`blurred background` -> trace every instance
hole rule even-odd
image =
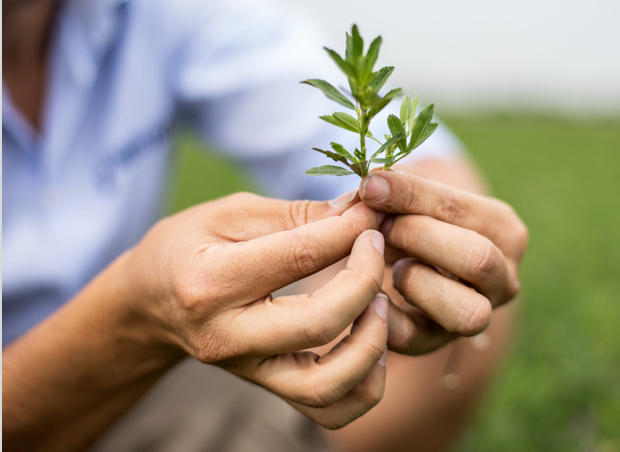
[[[530,229],[530,245],[522,266],[522,294],[519,302],[520,320],[514,345],[457,451],[595,451],[605,452],[620,451],[620,179],[620,2],[616,0],[522,0],[518,2],[438,0],[431,2],[392,0],[318,0],[303,2],[285,1],[287,7],[300,9],[323,26],[325,45],[342,52],[345,32],[355,21],[368,41],[381,33],[385,41],[378,64],[397,66],[391,82],[427,102],[436,102],[436,112],[465,144],[488,178],[495,195],[513,205]],[[176,210],[238,190],[252,190],[245,176],[221,157],[199,153],[197,141],[188,135],[179,138],[181,157],[173,193]]]

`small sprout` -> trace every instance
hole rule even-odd
[[[351,34],[346,33],[346,47],[344,59],[337,53],[330,49],[325,50],[347,77],[351,93],[336,88],[325,80],[311,79],[301,82],[319,88],[328,98],[346,108],[355,111],[356,117],[344,112],[339,112],[319,117],[324,121],[359,135],[360,139],[360,148],[350,152],[338,143],[330,143],[333,151],[313,148],[338,163],[345,165],[348,169],[334,165],[327,165],[310,169],[305,173],[311,175],[334,175],[338,176],[356,174],[363,178],[368,174],[371,163],[382,164],[385,171],[419,146],[437,129],[437,123],[432,123],[434,104],[428,106],[415,116],[418,105],[419,97],[412,99],[406,97],[400,107],[400,117],[389,115],[387,124],[392,135],[386,135],[383,143],[374,137],[369,129],[370,121],[395,98],[401,96],[401,89],[397,88],[390,91],[381,98],[379,92],[395,69],[389,65],[373,72],[382,41],[382,37],[377,37],[371,44],[364,56],[364,43],[356,25],[353,25]],[[367,159],[366,137],[376,141],[380,146],[371,157]],[[378,156],[383,152],[384,157]]]

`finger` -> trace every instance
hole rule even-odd
[[[356,320],[350,334],[346,337],[328,353],[322,357],[310,352],[294,352],[276,356],[265,361],[252,374],[254,380],[268,389],[290,401],[313,408],[324,408],[332,405],[341,399],[367,376],[385,352],[388,329],[387,319],[388,302],[387,297],[381,293],[363,312]],[[379,400],[373,400],[373,405]]]
[[[249,193],[236,193],[208,204],[209,208],[204,210],[205,220],[210,222],[212,232],[218,233],[228,240],[237,242],[250,240],[259,237],[277,232],[295,229],[300,226],[334,216],[338,216],[360,201],[357,190],[352,190],[331,201],[319,201],[299,200],[291,201],[268,198]]]
[[[382,218],[374,211],[363,204],[358,203],[340,216],[332,217],[299,227],[291,231],[279,232],[245,242],[222,245],[215,245],[205,250],[201,255],[205,275],[226,275],[227,287],[221,287],[220,297],[233,294],[239,303],[244,303],[261,298],[269,293],[317,272],[349,255],[356,239],[364,230],[377,229]]]
[[[496,306],[511,299],[518,290],[518,278],[516,266],[508,262],[501,251],[487,238],[473,231],[465,229],[422,215],[404,215],[396,217],[386,236],[386,244],[404,252],[408,255],[427,262],[449,272],[470,283]]]
[[[251,354],[267,356],[320,346],[330,342],[349,326],[371,302],[379,291],[383,280],[384,264],[382,254],[383,238],[379,232],[367,231],[356,240],[346,267],[324,286],[313,294],[279,297],[272,300],[267,299],[245,306],[235,320],[238,333],[239,349]]]
[[[315,408],[290,401],[287,402],[299,411],[323,426],[329,429],[337,429],[343,427],[363,415],[376,405],[382,398],[385,390],[386,370],[386,365],[385,365],[387,349],[380,360],[362,380],[340,399],[328,407],[324,408]]]
[[[434,351],[460,336],[457,334],[446,331],[442,326],[435,322],[422,311],[418,308],[411,305],[406,305],[403,309],[390,301],[388,312],[388,320],[389,328],[387,344],[389,349],[395,352],[406,355],[415,356],[425,354]]]
[[[496,199],[467,192],[433,181],[401,172],[391,171],[376,171],[367,176],[360,185],[360,196],[365,203],[374,209],[390,213],[426,215],[441,221],[475,231],[491,240],[512,257],[520,259],[524,249],[524,243],[527,239],[527,232],[523,224],[510,206]]]
[[[408,303],[419,308],[434,321],[440,325],[448,332],[463,336],[470,336],[481,333],[489,324],[492,316],[492,308],[489,300],[475,290],[441,274],[434,268],[415,259],[404,259],[397,262],[394,268],[394,286],[402,295]]]

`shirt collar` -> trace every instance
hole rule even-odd
[[[96,75],[99,61],[111,44],[119,31],[120,8],[130,0],[66,0],[61,7],[59,15],[59,33],[58,38],[61,51],[65,57],[71,73],[78,83],[85,84],[92,82]]]

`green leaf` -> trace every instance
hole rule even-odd
[[[404,134],[400,133],[396,135],[387,140],[386,142],[382,144],[378,150],[374,153],[372,157],[373,159],[383,151],[391,146],[401,139],[405,138]]]
[[[416,98],[410,100],[410,105],[407,118],[408,128],[408,136],[410,135],[412,130],[415,117],[415,115],[418,105],[419,100],[419,96],[414,97]]]
[[[387,93],[384,97],[376,96],[371,97],[371,108],[368,113],[368,117],[372,118],[382,110],[386,106],[387,106],[392,99],[402,94],[401,88],[396,88]]]
[[[421,145],[425,140],[431,136],[433,132],[437,129],[438,125],[437,123],[430,123],[425,129],[423,133],[417,141],[413,149],[414,149]]]
[[[363,55],[363,46],[364,48],[363,40],[360,35],[357,26],[354,24],[352,27],[353,54],[353,61],[357,62],[359,58]]]
[[[348,166],[358,175],[363,178],[366,175],[367,171],[367,166],[368,162],[366,161],[360,161],[350,165]]]
[[[346,41],[345,60],[348,62],[353,64],[354,62],[353,47],[353,39],[351,35],[350,36],[348,32],[346,32]]]
[[[319,89],[324,93],[326,97],[348,108],[355,110],[354,104],[334,87],[332,85],[325,81],[317,79],[310,79],[300,83],[308,84],[315,87]]]
[[[367,62],[366,71],[371,72],[378,57],[378,54],[382,41],[381,35],[372,42],[369,48],[367,55]],[[364,74],[367,75],[369,74]]]
[[[410,101],[409,97],[406,97],[401,104],[400,113],[400,119],[403,124],[407,124],[407,120],[409,112],[410,106]]]
[[[416,148],[419,144],[418,142],[423,134],[425,129],[431,121],[433,115],[434,105],[435,104],[431,104],[421,111],[415,119],[412,129],[411,137],[410,142],[408,146],[408,152]]]
[[[355,66],[346,61],[341,58],[339,54],[332,50],[325,47],[325,49],[329,55],[336,63],[349,79],[353,80],[357,80],[357,73],[355,69]]]
[[[341,145],[337,143],[333,142],[330,143],[333,149],[341,156],[351,161],[352,162],[356,162],[356,159]]]
[[[419,99],[419,96],[410,100],[408,96],[402,103],[400,111],[400,118],[402,123],[407,125],[407,137],[411,134],[416,111]]]
[[[403,124],[397,116],[393,115],[389,115],[387,120],[389,128],[393,136],[402,135],[402,138],[396,142],[399,148],[402,152],[406,152],[406,146],[405,129]]]
[[[394,164],[396,160],[397,159],[391,158],[375,158],[370,160],[373,163],[377,163],[390,165],[390,166]]]
[[[394,67],[389,66],[382,68],[378,71],[373,74],[369,82],[373,92],[378,93],[383,86],[394,71]]]
[[[345,157],[338,154],[330,151],[326,151],[318,148],[311,148],[314,150],[326,155],[327,156],[333,160],[337,162],[341,162],[348,166],[349,165],[347,160]]]
[[[342,121],[340,121],[333,116],[331,115],[323,115],[325,116],[320,116],[319,118],[329,123],[355,133],[359,133],[359,129],[350,127],[350,126]]]
[[[359,124],[358,120],[349,114],[340,112],[335,112],[332,116],[336,118],[336,120],[341,121],[344,125],[348,126],[348,130],[353,130],[359,133]]]
[[[348,170],[344,168],[333,165],[325,165],[320,167],[315,167],[305,172],[305,174],[310,175],[329,175],[342,176],[352,174],[356,174],[352,171]]]

